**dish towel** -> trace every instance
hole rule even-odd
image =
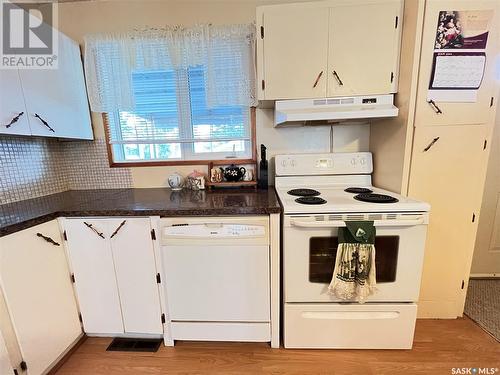
[[[338,237],[339,243],[337,251],[335,265],[331,283],[328,289],[329,293],[343,300],[352,300],[363,303],[367,297],[373,294],[376,290],[375,247],[374,245],[376,232],[373,221],[346,221],[346,227],[338,228]]]

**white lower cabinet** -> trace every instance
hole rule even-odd
[[[77,307],[71,283],[69,270],[58,223],[54,220],[4,237],[0,238],[0,283],[7,308],[9,317],[2,316],[2,320],[10,318],[21,354],[27,365],[29,374],[41,374],[51,367],[82,334]]]
[[[70,260],[75,282],[75,287],[82,316],[85,333],[103,335],[139,334],[163,335],[163,327],[153,242],[151,234],[151,220],[147,218],[79,218],[77,219],[65,219],[64,223]]]

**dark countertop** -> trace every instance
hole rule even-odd
[[[261,215],[282,212],[274,188],[270,186],[269,190],[241,189],[228,189],[208,191],[193,191],[185,189],[176,193],[166,188],[120,189],[84,190],[74,190],[8,204],[0,205],[0,237],[49,221],[58,217],[112,216],[202,216],[243,215]]]

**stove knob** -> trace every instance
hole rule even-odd
[[[354,157],[352,160],[351,158],[351,163],[352,165],[356,165],[356,160]]]
[[[286,160],[282,160],[281,165],[284,167],[288,166],[287,165],[287,161]]]
[[[295,167],[296,163],[296,161],[292,159],[290,162],[290,165],[291,167]]]
[[[361,165],[365,165],[366,163],[366,159],[364,158],[363,157],[360,161]]]

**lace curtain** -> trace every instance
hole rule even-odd
[[[187,69],[196,66],[203,66],[205,70],[206,101],[208,107],[231,105],[256,106],[255,87],[254,41],[255,25],[229,25],[223,26],[199,25],[191,28],[173,27],[132,32],[127,34],[91,35],[85,37],[85,52],[84,61],[89,99],[92,112],[111,112],[119,110],[134,110],[135,104],[132,82],[132,73],[139,71]]]

